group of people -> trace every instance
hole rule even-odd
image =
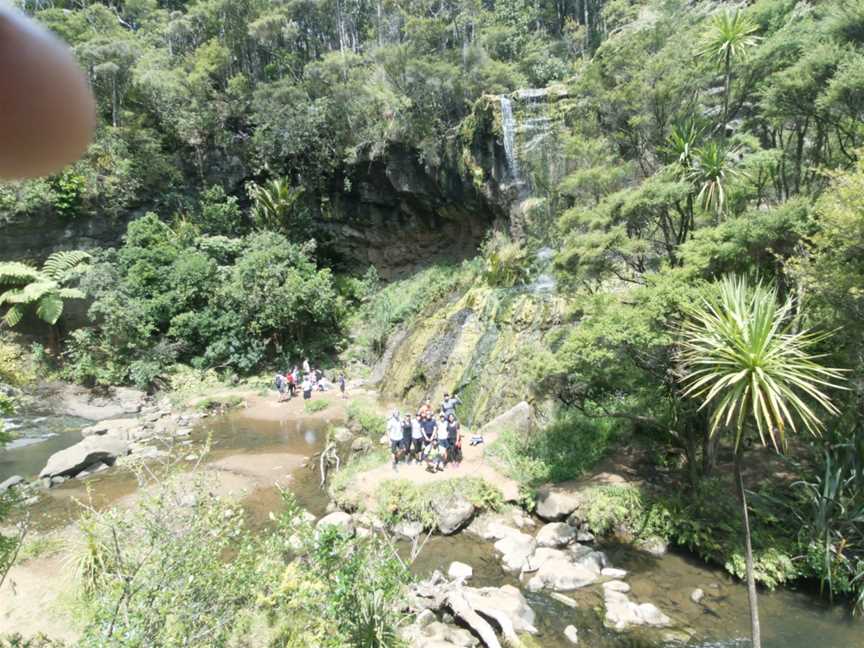
[[[447,393],[444,398],[437,413],[427,398],[414,417],[408,412],[403,417],[397,409],[393,410],[387,422],[387,432],[393,457],[393,468],[397,473],[400,460],[417,463],[425,463],[427,472],[440,472],[448,465],[459,468],[462,458],[462,433],[461,426],[456,416],[456,408],[461,402],[457,395]],[[475,434],[471,439],[470,445],[483,444],[483,437]]]
[[[302,361],[302,368],[295,365],[291,371],[277,372],[274,379],[274,385],[279,394],[279,402],[292,399],[298,390],[303,393],[303,400],[310,400],[314,391],[325,391],[333,385],[325,378],[324,373],[320,368],[312,369],[307,358]],[[344,373],[340,372],[335,380],[340,390],[342,398],[347,398],[346,387],[347,382]]]

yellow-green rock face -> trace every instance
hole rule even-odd
[[[478,279],[477,284],[449,303],[434,304],[402,333],[382,373],[380,387],[383,397],[418,406],[428,397],[437,405],[446,392],[457,392],[464,403],[459,409],[460,420],[472,426],[482,424],[521,400],[530,399],[532,377],[528,367],[533,354],[544,346],[545,337],[562,323],[565,310],[564,300],[556,296],[533,294],[510,289],[490,289]]]

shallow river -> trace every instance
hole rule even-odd
[[[697,561],[674,554],[657,559],[620,546],[604,546],[612,564],[628,570],[633,600],[654,603],[681,626],[696,632],[691,646],[706,648],[743,648],[748,645],[749,621],[745,589],[721,571],[707,568]],[[826,604],[811,594],[786,590],[760,595],[764,648],[864,648],[864,622],[852,619],[843,606]],[[320,450],[325,439],[327,421],[304,419],[277,422],[250,420],[240,413],[205,421],[196,435],[212,434],[211,460],[250,453],[275,452],[310,455]],[[574,610],[543,594],[525,593],[538,616],[539,644],[547,648],[563,648],[569,645],[563,638],[563,628],[572,623],[579,628],[580,644],[592,648],[638,648],[664,645],[657,633],[616,633],[602,627],[602,602],[596,587],[570,594],[579,604]],[[490,543],[462,534],[451,537],[432,537],[413,566],[418,576],[425,576],[435,569],[445,571],[450,562],[456,559],[474,566],[474,586],[520,584],[501,568]],[[91,496],[97,505],[106,505],[136,488],[133,478],[124,471],[113,470],[87,478],[85,484],[75,479],[50,492],[50,496],[39,504],[36,519],[41,528],[58,526],[77,514],[74,499]],[[42,429],[46,439],[8,449],[0,462],[0,478],[14,474],[31,475],[38,472],[50,454],[79,440],[78,431],[85,422],[65,419],[38,422],[26,421],[28,438],[35,438]],[[291,487],[302,505],[320,517],[328,501],[319,488],[317,471],[302,467],[294,473]],[[280,505],[276,488],[258,490],[247,502],[250,522],[260,524]],[[693,604],[688,597],[697,586],[706,591],[704,605]]]

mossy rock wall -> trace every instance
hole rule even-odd
[[[565,302],[558,296],[537,295],[515,289],[501,290],[477,284],[450,301],[433,305],[399,333],[392,353],[377,373],[382,377],[379,387],[384,397],[402,402],[411,407],[420,405],[428,396],[436,405],[446,392],[457,392],[464,403],[459,410],[461,420],[472,428],[481,425],[522,400],[531,400],[533,378],[528,368],[533,354],[545,345],[546,337],[562,324]]]

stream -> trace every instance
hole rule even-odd
[[[696,635],[689,645],[704,648],[744,648],[749,645],[749,618],[746,589],[723,572],[676,553],[656,558],[621,545],[602,546],[612,565],[628,570],[633,600],[653,602],[680,626],[690,628]],[[864,626],[841,605],[831,605],[807,593],[787,589],[759,594],[764,648],[819,648],[864,646]],[[276,421],[250,419],[240,412],[202,421],[194,435],[200,440],[209,435],[212,446],[208,461],[247,454],[288,453],[308,456],[322,449],[329,421],[309,418]],[[578,602],[575,610],[544,593],[523,592],[538,616],[538,644],[546,648],[570,647],[562,630],[571,623],[579,629],[580,644],[594,648],[639,648],[664,645],[660,632],[638,630],[619,633],[603,628],[600,587],[590,587],[566,594]],[[32,511],[37,529],[55,528],[78,516],[76,499],[89,499],[98,507],[107,506],[138,487],[130,472],[116,469],[89,476],[85,481],[71,480],[49,491]],[[435,568],[445,573],[450,562],[458,560],[474,567],[473,586],[520,585],[516,578],[502,570],[491,543],[464,533],[449,537],[431,536],[412,568],[418,576],[427,577]],[[86,421],[59,417],[38,421],[24,416],[19,423],[27,442],[8,447],[0,461],[0,476],[36,474],[51,453],[76,442]],[[323,515],[328,499],[318,486],[318,471],[303,467],[293,471],[291,487],[301,505],[317,516]],[[244,502],[251,525],[265,524],[269,513],[280,506],[279,493],[272,487],[257,490]],[[706,592],[704,605],[691,602],[690,594],[697,586]]]

